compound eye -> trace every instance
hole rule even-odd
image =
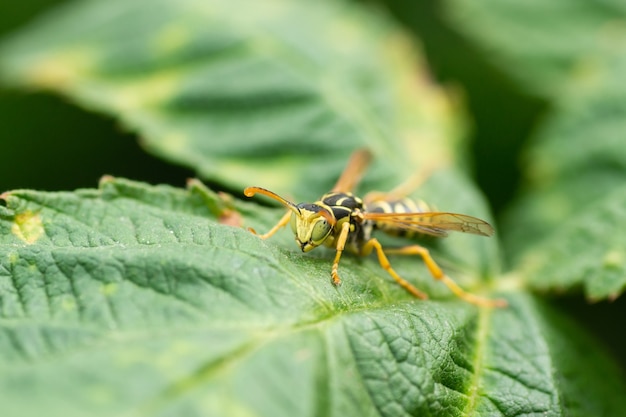
[[[321,217],[316,222],[314,226],[311,234],[311,238],[312,242],[317,244],[322,243],[331,232],[332,227],[325,218]]]

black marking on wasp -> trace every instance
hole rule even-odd
[[[375,229],[392,235],[411,237],[419,233],[439,237],[446,237],[448,230],[487,236],[493,235],[493,228],[484,220],[461,214],[435,211],[424,202],[412,200],[401,195],[406,191],[406,184],[388,193],[371,192],[362,199],[351,193],[363,174],[371,159],[371,154],[363,149],[353,154],[346,168],[331,191],[313,203],[295,204],[268,190],[258,187],[248,187],[243,191],[246,196],[251,197],[257,193],[265,195],[280,202],[289,210],[274,227],[260,237],[265,240],[289,223],[295,235],[295,240],[303,252],[307,252],[321,245],[332,247],[336,252],[331,271],[332,283],[336,286],[342,284],[337,269],[343,251],[347,250],[361,256],[366,256],[374,251],[381,265],[399,285],[418,298],[427,299],[427,295],[399,276],[388,261],[387,254],[420,255],[433,278],[441,281],[458,297],[468,302],[482,306],[506,306],[506,300],[493,300],[481,297],[465,291],[441,270],[426,248],[419,245],[411,245],[401,248],[384,250],[378,240],[371,235]]]

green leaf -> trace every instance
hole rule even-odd
[[[416,301],[388,277],[374,256],[361,259],[344,255],[339,269],[344,285],[337,289],[328,282],[333,252],[300,253],[285,230],[265,242],[238,225],[266,231],[284,212],[217,194],[192,181],[186,191],[105,177],[98,189],[53,194],[28,190],[6,192],[0,216],[0,402],[7,415],[177,416],[182,415],[274,416],[523,415],[574,416],[621,416],[626,405],[624,379],[611,359],[592,339],[547,304],[528,294],[529,288],[541,288],[541,273],[549,273],[546,289],[593,281],[571,269],[556,270],[549,261],[580,251],[578,243],[555,252],[565,238],[589,239],[595,246],[604,229],[591,228],[594,221],[621,220],[621,195],[610,196],[616,211],[603,204],[585,214],[585,222],[549,223],[561,237],[523,241],[520,261],[508,280],[501,276],[497,240],[457,234],[442,242],[424,242],[439,264],[467,290],[509,299],[509,309],[476,308],[453,297],[445,287],[433,280],[419,258],[390,257],[395,270],[430,295],[431,301]],[[377,158],[358,192],[389,189],[421,169],[434,169],[419,193],[438,208],[489,218],[484,202],[456,163],[463,161],[462,125],[453,102],[429,80],[406,36],[385,19],[350,3],[328,1],[199,1],[89,1],[68,5],[0,45],[0,78],[9,85],[56,91],[87,108],[106,113],[139,134],[147,149],[159,156],[190,167],[213,182],[238,189],[256,184],[296,198],[313,199],[330,188],[354,148],[369,147]],[[556,173],[542,182],[549,190],[582,154],[571,153],[562,163],[549,159],[539,168]],[[616,295],[623,285],[617,272],[611,287],[604,269],[598,282],[598,296]],[[597,251],[622,247],[618,237],[583,253],[585,262],[598,261]],[[604,265],[619,271],[620,253],[610,252]],[[543,209],[522,216],[524,228]],[[576,194],[574,186],[563,194],[568,205]]]
[[[202,177],[241,189],[253,178],[271,189],[297,190],[301,198],[315,198],[330,188],[350,153],[357,147],[368,147],[383,161],[388,161],[402,177],[412,174],[417,166],[440,159],[446,162],[462,128],[444,92],[430,81],[407,37],[387,22],[352,5],[330,1],[311,2],[276,0],[261,3],[251,0],[234,2],[222,1],[115,0],[110,2],[91,1],[74,4],[44,19],[34,27],[6,43],[0,51],[0,77],[9,83],[61,92],[86,107],[111,114],[140,135],[147,150],[169,160],[191,167]]]
[[[247,223],[259,228],[280,213],[275,210],[224,199],[193,183],[188,191],[106,178],[98,190],[80,190],[71,194],[18,191],[5,194],[6,206],[1,212],[0,279],[2,315],[0,337],[0,401],[11,416],[30,416],[45,410],[48,416],[118,415],[343,416],[450,415],[620,415],[625,403],[620,393],[625,389],[605,355],[583,334],[544,304],[522,294],[510,294],[508,309],[480,309],[457,300],[416,301],[382,274],[375,259],[346,258],[341,267],[345,285],[336,290],[329,282],[330,257],[296,254],[296,248],[261,240],[245,230],[217,223],[216,214],[229,208],[240,213]],[[416,271],[415,260],[392,259],[403,272]],[[578,375],[578,362],[594,363]],[[417,278],[429,280],[420,268]]]
[[[520,266],[532,287],[543,290],[555,289],[559,291],[570,290],[574,288],[583,287],[585,293],[592,301],[606,298],[615,299],[626,289],[626,239],[622,233],[616,233],[615,229],[626,224],[626,188],[621,186],[584,212],[567,221],[554,233],[528,251],[519,261]]]
[[[621,77],[626,69],[626,59],[621,57],[613,60],[610,66],[599,69],[585,86],[577,86],[565,94],[555,103],[555,109],[538,131],[526,155],[526,164],[529,192],[513,211],[511,224],[512,232],[508,237],[510,241],[533,243],[547,235],[566,218],[574,218],[587,208],[593,206],[622,184],[626,176],[626,149],[623,145],[623,133],[626,128],[626,89]],[[514,226],[522,223],[534,225],[530,228]]]
[[[539,131],[528,153],[528,189],[507,217],[508,232],[506,242],[515,263],[528,272],[526,276],[533,287],[543,290],[549,289],[560,290],[582,287],[590,299],[615,298],[622,293],[626,285],[624,275],[626,260],[622,255],[626,246],[621,233],[614,233],[626,227],[626,220],[623,209],[625,191],[623,185],[626,178],[626,149],[623,145],[623,133],[626,128],[626,92],[621,77],[626,67],[626,59],[614,59],[610,66],[598,72],[595,79],[584,88],[574,90],[560,99],[554,113]]]
[[[612,391],[616,388],[621,390],[624,382],[616,374],[614,364],[607,360],[604,352],[592,342],[590,338],[544,302],[528,296],[520,296],[512,300],[510,308],[494,313],[489,323],[492,334],[485,344],[484,350],[489,354],[483,362],[484,396],[479,404],[477,415],[568,415],[583,416],[620,414],[622,397]],[[592,397],[597,401],[589,401]]]
[[[487,53],[488,57],[507,73],[514,76],[535,94],[554,99],[575,85],[583,85],[595,76],[597,69],[609,65],[613,58],[620,55],[626,38],[624,22],[626,11],[624,3],[618,0],[607,0],[592,2],[581,0],[558,0],[547,2],[535,0],[521,2],[488,0],[479,2],[468,0],[447,0],[446,14],[456,23],[456,28],[475,40]]]

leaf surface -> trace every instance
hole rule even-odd
[[[607,0],[592,2],[581,0],[560,0],[549,2],[538,0],[519,2],[448,0],[446,10],[449,17],[456,23],[456,27],[475,40],[486,52],[488,57],[507,73],[513,76],[536,94],[554,99],[575,86],[583,86],[597,75],[598,71],[610,66],[613,59],[621,54],[626,34],[624,23],[626,7],[620,0]]]
[[[624,404],[617,393],[624,388],[608,359],[575,328],[563,332],[560,315],[528,296],[510,293],[510,309],[480,309],[456,300],[416,301],[385,276],[375,260],[346,257],[340,268],[345,284],[337,291],[329,282],[330,257],[302,255],[280,243],[262,241],[243,229],[219,224],[206,201],[221,205],[220,197],[193,185],[188,191],[106,178],[98,190],[80,190],[74,193],[11,192],[5,195],[7,207],[2,210],[1,271],[2,304],[0,394],[4,408],[16,416],[34,415],[44,406],[48,415],[228,415],[277,416],[308,415],[466,415],[542,413],[549,415],[585,415],[582,410],[602,410],[605,415],[619,415]],[[263,228],[278,212],[249,204],[235,203],[246,224]],[[423,283],[431,280],[415,260],[393,259],[395,267]],[[593,365],[580,378],[570,362],[581,360],[578,344],[594,352]],[[582,400],[578,396],[591,380],[603,385]],[[429,291],[437,300],[446,291],[429,284]],[[32,224],[29,240],[24,241],[24,221]]]

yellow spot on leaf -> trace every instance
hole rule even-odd
[[[55,52],[49,55],[34,57],[28,67],[28,71],[24,76],[34,84],[43,88],[54,90],[58,90],[63,89],[83,78],[85,73],[89,73],[95,62],[95,57],[93,52],[84,49],[60,52]]]
[[[106,296],[112,295],[117,292],[119,286],[115,283],[107,283],[109,284],[102,285],[100,289],[101,293],[105,295]]]
[[[110,103],[121,111],[142,111],[148,106],[155,103],[160,103],[170,98],[179,86],[181,82],[181,75],[176,71],[165,71],[148,76],[142,76],[141,79],[131,79],[125,84],[117,84],[118,88],[108,91],[108,96],[104,96],[107,92],[102,91],[102,98],[107,99]]]
[[[40,215],[31,211],[26,211],[16,215],[12,227],[12,233],[27,244],[33,244],[44,234],[44,230],[42,221]]]
[[[604,267],[614,269],[618,269],[622,267],[626,261],[626,258],[624,252],[620,250],[612,250],[607,252],[603,258],[603,263]]]
[[[19,254],[15,253],[11,253],[8,255],[9,261],[10,263],[14,265],[17,264],[17,263],[19,259]]]
[[[180,132],[172,132],[163,136],[160,146],[164,147],[168,151],[174,153],[185,152],[190,146],[188,136]]]
[[[77,308],[76,302],[72,299],[70,298],[64,298],[61,303],[61,306],[63,310],[68,311],[75,311]]]

